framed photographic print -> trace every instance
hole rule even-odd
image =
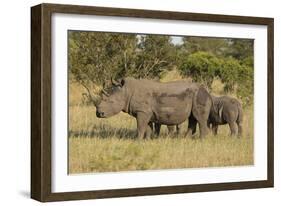
[[[273,141],[273,26],[273,18],[251,17],[144,10],[49,4],[41,4],[31,8],[31,144],[31,197],[42,202],[68,200],[148,195],[273,187],[274,172],[273,163],[274,146]]]

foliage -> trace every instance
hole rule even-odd
[[[159,79],[165,74],[172,70],[177,70],[183,78],[192,78],[193,81],[200,82],[210,88],[215,78],[219,78],[224,85],[224,89],[225,93],[233,93],[242,100],[246,104],[251,103],[253,98],[253,40],[247,39],[212,38],[194,37],[182,37],[182,42],[178,44],[173,43],[171,36],[159,35],[147,35],[129,34],[79,31],[69,31],[69,63],[70,79],[82,85],[89,93],[96,87],[101,87],[105,81],[114,78],[119,78],[127,76],[131,76],[136,78]]]
[[[239,99],[241,99],[244,106],[248,106],[252,104],[253,104],[254,92],[254,78],[253,67],[248,66],[246,65],[242,65],[242,67],[239,72],[238,77],[237,84],[239,85],[236,92]]]
[[[240,61],[250,57],[253,57],[254,41],[250,39],[229,39],[229,48],[225,51],[225,55],[232,57]]]
[[[213,55],[206,52],[197,52],[195,53],[190,55],[184,60],[182,64],[179,68],[183,76],[191,77],[194,81],[203,83],[210,88],[214,78],[217,76],[219,71],[222,64],[221,60],[216,57]]]
[[[173,48],[169,37],[165,36],[146,35],[124,34],[93,32],[75,32],[71,31],[69,34],[69,68],[73,79],[86,87],[90,84],[102,85],[104,81],[112,77],[117,78],[127,76],[132,76],[138,78],[152,78],[159,77],[161,72],[169,67],[173,63],[170,53],[172,52]]]
[[[195,53],[201,51],[210,53],[217,56],[223,56],[225,55],[225,51],[229,49],[229,45],[230,43],[228,39],[218,38],[211,38],[193,37],[185,37],[183,38],[183,42],[184,42],[182,46],[187,52],[189,54]]]
[[[155,77],[159,78],[161,73],[165,70],[169,69],[173,63],[173,57],[174,47],[172,44],[169,36],[144,35],[140,36],[140,41],[138,45],[138,50],[137,54],[138,54],[137,62],[138,68],[134,72],[134,76],[141,78],[155,78]]]
[[[241,62],[231,57],[225,58],[219,58],[210,53],[204,52],[197,52],[188,56],[182,63],[179,68],[183,76],[190,77],[196,82],[200,82],[204,84],[211,90],[211,86],[215,78],[219,78],[224,84],[224,91],[227,93],[232,92],[236,92],[237,96],[242,99],[244,103],[250,103],[253,98],[253,68],[249,62],[249,59],[245,60],[245,62]]]
[[[137,44],[137,40],[134,35],[119,34],[115,34],[95,32],[70,32],[69,37],[69,68],[73,79],[85,86],[86,86],[90,83],[95,84],[102,84],[105,79],[109,79],[110,77],[119,75],[130,66],[135,64],[135,59],[134,50]]]
[[[235,85],[239,79],[239,74],[242,69],[241,65],[240,65],[239,61],[236,60],[232,58],[226,58],[228,59],[224,59],[223,63],[220,67],[220,71],[218,76],[219,76],[222,81],[225,85],[224,86],[224,90],[227,92],[231,92],[234,90],[235,86]]]

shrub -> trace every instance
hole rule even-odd
[[[242,100],[244,105],[252,102],[253,98],[253,69],[252,64],[253,60],[252,58],[248,58],[243,61],[240,61],[231,57],[225,58],[221,57],[217,57],[211,53],[203,52],[198,52],[191,54],[185,59],[183,61],[179,68],[181,74],[185,77],[191,77],[195,82],[199,82],[205,84],[211,91],[211,86],[215,78],[219,78],[224,85],[224,93],[231,93],[235,92],[237,97]]]
[[[209,88],[211,88],[212,83],[215,77],[219,75],[221,64],[222,66],[222,60],[209,53],[205,52],[196,52],[196,53],[189,55],[183,62],[180,66],[179,69],[180,70],[182,75],[186,77],[191,77],[194,81],[203,83],[204,84]]]

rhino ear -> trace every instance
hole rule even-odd
[[[111,79],[112,85],[122,87],[125,83],[125,79],[121,79],[115,80],[112,78]]]
[[[111,82],[113,86],[120,86],[122,84],[120,82],[115,80],[115,78],[114,80],[112,76],[111,78]]]

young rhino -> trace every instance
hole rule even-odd
[[[211,125],[212,126],[212,130],[214,135],[216,135],[218,131],[218,125],[220,125],[229,124],[231,135],[236,135],[241,136],[242,134],[242,129],[243,113],[241,103],[236,99],[232,97],[227,96],[223,96],[217,97],[212,95],[213,103],[214,107],[211,111],[209,117],[208,123],[209,129]]]

